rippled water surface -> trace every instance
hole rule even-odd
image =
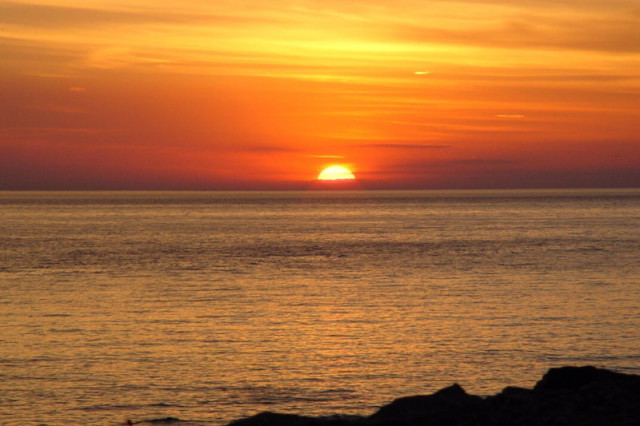
[[[338,412],[367,414],[398,396],[435,391],[456,381],[472,393],[490,394],[508,385],[531,386],[549,366],[591,364],[640,374],[640,190],[599,191],[361,192],[174,193],[98,192],[0,192],[0,424],[113,424],[170,416],[219,424],[265,410],[327,414]]]

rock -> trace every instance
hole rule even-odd
[[[600,426],[604,425],[623,426],[640,426],[640,376],[619,373],[604,369],[588,366],[584,367],[566,367],[550,369],[532,389],[508,387],[496,395],[483,398],[468,394],[457,383],[433,394],[399,398],[381,408],[369,417],[349,416],[309,417],[290,414],[264,413],[231,423],[235,426],[435,426]]]
[[[585,367],[566,367],[550,369],[536,385],[533,390],[533,401],[539,413],[539,418],[547,423],[536,424],[560,424],[594,426],[605,425],[634,426],[640,425],[640,377],[632,375],[614,372],[609,370],[587,366]]]
[[[479,422],[482,417],[482,407],[483,401],[480,397],[467,394],[457,383],[431,395],[406,397],[397,399],[391,403],[381,408],[366,420],[366,424],[375,425],[412,425],[421,424],[438,425],[471,424]]]
[[[627,388],[631,387],[640,388],[640,377],[638,376],[614,372],[606,369],[601,369],[591,366],[586,366],[582,367],[568,367],[554,368],[550,369],[534,387],[534,391],[540,392],[558,390],[577,390],[594,382],[600,385],[613,384],[614,386]]]
[[[339,415],[320,417],[312,417],[289,414],[282,414],[270,412],[264,412],[245,419],[238,420],[231,422],[229,426],[318,426],[347,426],[356,424],[363,418],[359,416],[349,416]]]

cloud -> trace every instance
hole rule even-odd
[[[13,144],[19,146],[25,141],[38,141],[39,143],[48,144],[55,142],[52,146],[56,146],[60,143],[68,145],[72,145],[75,143],[85,144],[87,136],[94,136],[106,133],[105,129],[93,128],[69,127],[5,127],[0,129],[0,139],[9,146]]]
[[[86,110],[80,108],[63,105],[50,103],[44,103],[42,104],[34,105],[30,107],[30,109],[48,112],[68,114],[85,114]]]
[[[602,74],[590,69],[583,70],[556,68],[533,69],[525,67],[519,67],[517,70],[512,67],[488,67],[478,66],[460,65],[456,68],[456,72],[451,72],[439,74],[432,74],[430,78],[437,80],[471,82],[514,83],[529,83],[542,82],[549,83],[580,82],[596,82],[600,83],[615,82],[619,82],[638,79],[637,75],[629,73],[610,73]]]
[[[430,144],[426,145],[422,144],[409,144],[397,143],[399,144],[391,143],[370,143],[368,144],[355,145],[360,148],[386,149],[391,149],[414,150],[428,150],[447,149],[452,147],[449,145],[436,145]]]
[[[409,173],[422,173],[426,170],[441,169],[445,168],[482,169],[486,168],[497,169],[505,167],[510,167],[519,164],[519,161],[507,159],[491,158],[476,158],[466,159],[437,160],[422,160],[395,164],[391,167],[398,170]]]
[[[237,152],[254,153],[258,154],[279,153],[296,153],[302,151],[299,149],[284,146],[270,145],[237,145],[228,148],[228,150]]]
[[[568,16],[551,16],[540,15],[527,18],[515,19],[498,19],[496,23],[472,22],[464,27],[440,27],[430,23],[425,24],[391,25],[381,31],[396,42],[405,42],[425,44],[446,44],[500,48],[523,49],[561,49],[635,53],[640,52],[640,27],[636,19],[620,17],[599,17],[595,15],[584,18]]]
[[[105,69],[113,69],[138,65],[163,65],[172,63],[172,61],[167,59],[149,56],[134,52],[131,48],[115,46],[96,50],[90,53],[81,64],[89,67]]]
[[[55,72],[51,72],[50,65],[63,62],[67,62],[77,58],[79,49],[61,45],[48,41],[46,44],[39,41],[25,40],[14,37],[4,37],[0,36],[0,45],[2,48],[2,55],[0,55],[0,63],[7,63],[13,61],[22,64],[36,64],[40,70],[37,74],[49,76],[53,75],[58,77]]]
[[[174,10],[161,11],[155,9],[135,11],[127,10],[89,8],[66,6],[56,6],[37,4],[27,4],[5,1],[0,1],[0,14],[4,25],[15,25],[28,27],[45,28],[91,27],[103,24],[133,24],[156,23],[179,24],[192,24],[197,23],[222,25],[221,24],[235,25],[245,23],[272,22],[263,17],[239,16],[220,14],[213,14],[200,11],[199,13],[186,13]]]

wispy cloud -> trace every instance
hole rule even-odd
[[[86,110],[81,108],[64,105],[49,103],[33,105],[28,109],[48,112],[68,114],[85,114]]]
[[[137,52],[130,48],[126,47],[119,47],[115,46],[96,50],[90,53],[82,62],[83,65],[94,68],[111,69],[141,65],[151,66],[156,65],[165,65],[173,62],[165,58],[154,57]]]
[[[477,169],[488,168],[496,168],[511,167],[522,163],[518,160],[494,158],[464,158],[460,159],[434,160],[420,160],[395,164],[393,168],[403,171],[410,171],[414,173],[424,173],[425,170],[448,168],[464,169],[469,168]]]
[[[357,145],[358,148],[386,149],[413,150],[434,150],[447,149],[451,148],[451,145],[418,144],[394,143],[366,143],[364,144]]]
[[[227,150],[237,152],[254,153],[260,154],[277,153],[296,153],[301,151],[299,149],[285,146],[269,145],[235,145],[227,148]]]
[[[494,23],[479,22],[465,28],[448,28],[436,26],[434,22],[422,25],[410,24],[386,27],[387,35],[392,41],[438,45],[442,44],[517,49],[544,49],[585,50],[612,52],[640,52],[640,44],[636,42],[640,37],[640,28],[636,19],[629,17],[605,18],[591,17],[587,19],[570,19],[552,16],[539,16],[535,19],[499,19]]]
[[[0,1],[0,8],[3,24],[8,25],[17,25],[26,27],[49,28],[92,27],[99,25],[111,25],[115,24],[124,25],[152,23],[177,24],[200,24],[231,25],[273,22],[268,19],[254,15],[208,13],[201,8],[198,12],[186,13],[176,8],[163,11],[160,7],[152,9],[141,7],[137,11],[135,7],[121,8],[96,8],[21,3],[6,1]]]

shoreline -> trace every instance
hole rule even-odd
[[[603,425],[626,426],[636,426],[640,424],[640,375],[621,373],[612,370],[590,366],[550,368],[532,389],[509,386],[496,394],[484,397],[469,394],[456,383],[429,395],[419,395],[398,398],[369,415],[336,415],[315,417],[299,414],[287,414],[266,411],[253,416],[232,421],[227,426],[453,426],[598,426]],[[213,424],[206,421],[195,421],[169,417],[135,422],[128,421],[123,425],[168,425],[191,426]]]
[[[589,366],[577,367],[567,366],[549,369],[533,388],[507,387],[497,394],[485,397],[467,394],[461,386],[454,384],[429,395],[420,395],[399,398],[384,406],[370,416],[355,416],[337,415],[325,417],[310,417],[302,415],[265,412],[243,419],[232,421],[229,426],[410,426],[418,425],[441,426],[505,426],[509,425],[534,426],[550,425],[577,426],[595,426],[599,425],[634,426],[640,425],[640,376]]]

